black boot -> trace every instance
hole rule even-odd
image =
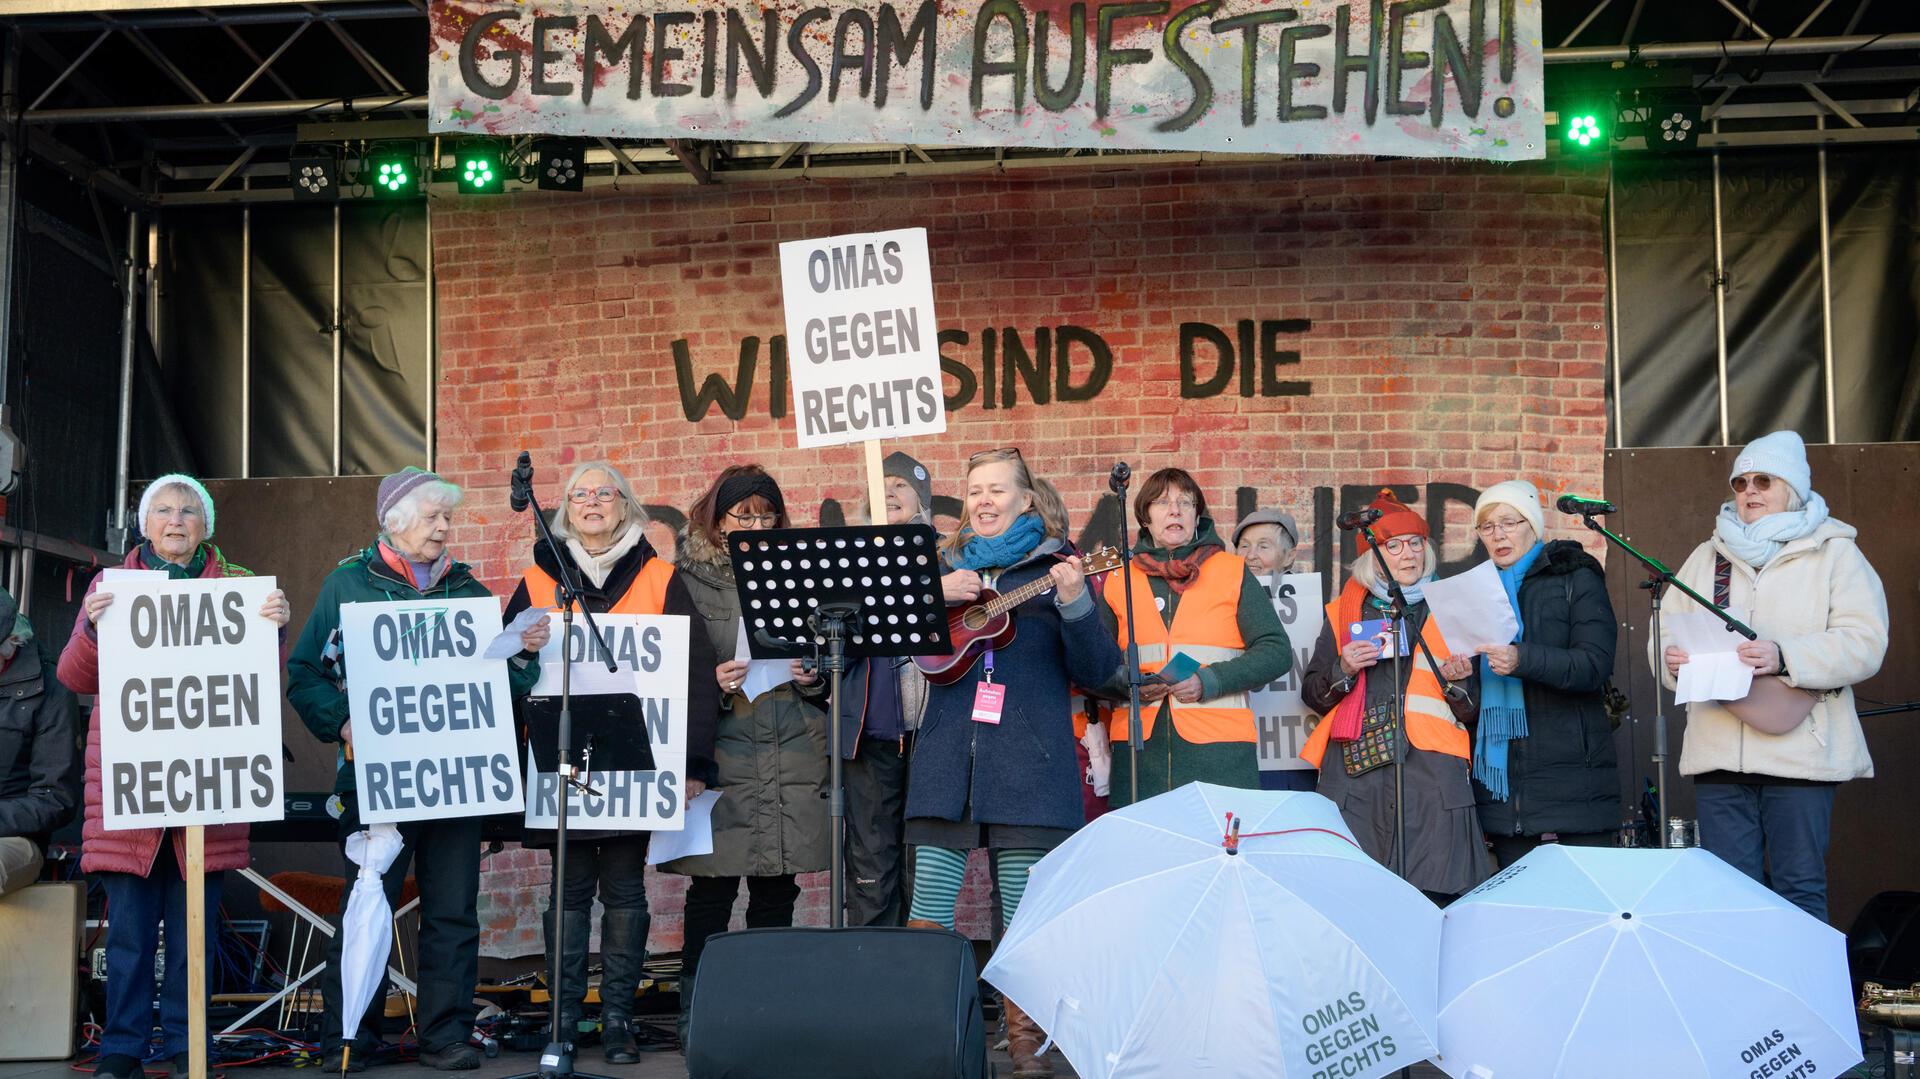
[[[602,1035],[604,1058],[608,1063],[629,1064],[638,1062],[639,1051],[631,1026],[634,999],[645,964],[650,915],[645,908],[608,908],[603,911],[601,957],[603,974],[600,988],[603,1026]]]
[[[565,954],[562,960],[565,998],[558,1000],[561,1013],[561,1029],[566,1040],[571,1043],[576,1040],[587,988],[588,970],[587,958],[591,924],[589,912],[569,910],[565,912]],[[553,943],[554,931],[552,915],[551,910],[543,917],[549,962],[554,953]]]

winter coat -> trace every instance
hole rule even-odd
[[[0,837],[27,837],[44,849],[53,832],[71,820],[80,799],[74,730],[77,703],[72,693],[58,681],[54,665],[45,659],[36,640],[23,643],[0,674]]]
[[[570,567],[581,588],[585,608],[595,615],[603,615],[621,605],[645,573],[652,577],[655,565],[667,568],[664,601],[655,606],[650,600],[637,604],[629,603],[623,613],[684,616],[689,619],[687,706],[687,777],[711,783],[714,772],[713,750],[719,705],[719,690],[711,673],[716,665],[712,646],[683,579],[657,553],[648,541],[643,538],[615,562],[602,585],[597,587],[577,566]],[[508,621],[535,604],[524,575],[507,603],[503,616]],[[534,543],[533,564],[551,580],[560,578],[560,568],[546,543]],[[570,832],[571,841],[588,842],[641,834],[630,830]],[[552,830],[528,829],[524,841],[527,846],[552,846]],[[633,723],[640,726],[639,699],[633,696]],[[542,596],[538,605],[553,606],[552,596]]]
[[[1112,635],[1097,614],[1098,599],[1090,581],[1086,592],[1063,612],[1049,591],[1013,609],[1015,638],[995,655],[994,681],[1007,686],[1000,724],[977,723],[970,717],[985,663],[979,661],[954,685],[930,686],[927,706],[911,757],[906,817],[1077,830],[1086,820],[1081,791],[1083,785],[1069,700],[1071,685],[1102,687],[1123,662]],[[984,574],[995,591],[1005,593],[1048,573],[1063,544],[1049,537],[1022,562],[996,575]]]
[[[154,828],[107,831],[104,826],[101,780],[101,745],[99,704],[97,698],[90,714],[85,755],[82,872],[117,872],[146,877],[157,857],[163,833],[171,832],[177,871],[184,875],[187,862],[184,830]],[[83,600],[72,633],[58,663],[58,680],[75,694],[99,694],[98,641]],[[207,825],[204,835],[205,871],[214,872],[247,867],[250,861],[247,824]],[[250,572],[230,564],[209,543],[201,579],[250,576]],[[141,547],[133,548],[121,565],[125,569],[146,569]],[[99,589],[104,575],[96,575],[85,593],[90,596]]]
[[[722,698],[714,743],[715,775],[712,787],[723,792],[713,809],[713,854],[677,859],[660,867],[681,875],[718,877],[787,875],[827,869],[829,861],[829,817],[825,679],[805,688],[789,683],[750,701],[740,692]],[[716,663],[735,657],[741,612],[732,569],[725,552],[713,546],[695,529],[677,542],[676,576],[682,579],[699,616],[694,629],[705,634],[713,656],[705,670],[693,673],[713,686]]]
[[[452,562],[444,576],[423,594],[410,579],[403,580],[381,557],[376,543],[345,559],[326,577],[289,659],[287,698],[310,731],[322,742],[338,743],[341,728],[351,718],[349,698],[345,691],[345,651],[340,648],[332,670],[323,659],[330,638],[340,625],[340,606],[345,603],[406,601],[427,598],[479,598],[493,595],[462,562]],[[538,680],[538,656],[523,652],[507,661],[510,697],[524,697]],[[344,794],[355,790],[355,769],[342,752],[337,765],[335,791]]]
[[[1475,789],[1481,823],[1489,834],[1500,836],[1608,832],[1621,822],[1622,800],[1612,731],[1601,690],[1613,671],[1617,625],[1600,564],[1575,541],[1549,542],[1528,572],[1518,592],[1524,631],[1514,676],[1522,681],[1529,734],[1508,744],[1509,798],[1499,802],[1476,780]]]
[[[905,729],[910,733],[919,729],[927,703],[929,683],[911,659],[886,658],[853,661],[843,677],[839,718],[842,759],[851,760],[857,756],[864,731],[868,698],[868,682],[873,662],[887,662],[894,664],[898,702]]]
[[[1690,704],[1679,769],[1686,776],[1718,771],[1827,782],[1869,777],[1874,773],[1851,687],[1878,673],[1888,647],[1889,611],[1881,580],[1855,545],[1856,529],[1831,518],[1809,536],[1788,543],[1757,571],[1726,549],[1717,537],[1697,547],[1676,576],[1703,596],[1712,600],[1716,554],[1727,558],[1731,567],[1729,605],[1749,611],[1748,624],[1764,639],[1779,643],[1789,685],[1820,695],[1809,716],[1786,735],[1770,735],[1749,727],[1716,701]],[[1672,637],[1663,624],[1662,640],[1649,643],[1649,658],[1669,688],[1675,684],[1661,657]],[[1699,611],[1700,606],[1677,590],[1666,592],[1665,613]]]

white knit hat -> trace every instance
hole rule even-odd
[[[205,523],[205,539],[212,540],[215,530],[215,510],[214,503],[201,481],[184,474],[167,474],[153,480],[145,489],[138,505],[138,520],[143,532],[145,523],[152,501],[157,493],[170,486],[186,487],[198,498],[204,511]]]
[[[1530,524],[1537,539],[1544,540],[1543,517],[1538,489],[1530,482],[1523,479],[1511,479],[1492,485],[1483,491],[1476,502],[1473,515],[1473,521],[1477,527],[1488,508],[1497,504],[1510,506]]]
[[[1810,466],[1804,441],[1798,433],[1788,430],[1772,432],[1750,443],[1735,457],[1729,475],[1729,481],[1743,474],[1760,473],[1778,477],[1794,490],[1802,500],[1809,500],[1812,494]]]

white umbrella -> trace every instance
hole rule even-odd
[[[340,966],[342,1001],[343,1072],[362,1018],[384,975],[392,938],[392,910],[384,891],[383,878],[404,845],[394,823],[379,823],[349,835],[345,843],[346,856],[360,867],[341,920],[342,944]]]
[[[1434,1047],[1440,912],[1421,894],[1361,852],[1332,802],[1315,794],[1236,789],[1196,783],[1102,816],[1034,866],[1021,907],[983,974],[1045,1029],[1083,1078],[1223,1076],[1371,1079],[1430,1056]],[[1229,813],[1241,823],[1236,852],[1227,840]]]
[[[1703,850],[1573,848],[1543,845],[1446,909],[1441,968],[1440,1066],[1454,1077],[1584,1077],[1657,1076],[1661,1079],[1796,1079],[1837,1076],[1861,1060],[1843,936]]]

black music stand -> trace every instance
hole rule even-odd
[[[735,531],[726,537],[751,656],[756,659],[814,658],[830,681],[828,730],[831,801],[830,927],[844,928],[844,799],[839,714],[842,678],[847,657],[887,657],[948,654],[953,650],[942,589],[936,533],[925,524]]]
[[[579,757],[581,773],[616,771],[644,771],[655,769],[653,750],[645,725],[635,721],[641,701],[633,694],[596,694],[573,698],[570,705],[571,719],[568,758]],[[528,697],[522,704],[528,727],[528,743],[537,769],[542,772],[557,772],[560,758],[559,725],[560,701],[558,697]]]

